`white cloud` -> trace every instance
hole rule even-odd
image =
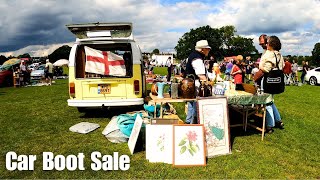
[[[6,56],[6,57],[11,56],[16,56],[21,55],[27,53],[28,53],[33,57],[41,57],[50,55],[53,52],[60,47],[64,45],[67,45],[71,47],[74,43],[75,42],[71,42],[67,43],[63,43],[47,45],[31,45],[23,48],[16,51],[5,52],[1,53],[0,54]]]
[[[92,1],[88,0],[83,0],[55,1],[51,0],[41,1],[37,0],[25,1],[21,0],[9,1],[10,0],[1,2],[0,7],[1,14],[0,17],[0,51],[4,51],[4,49],[13,49],[30,45],[48,44],[46,47],[39,48],[43,50],[48,49],[50,44],[56,44],[73,41],[74,37],[66,29],[64,25],[74,23],[97,22],[133,22],[134,32],[135,37],[140,46],[143,51],[151,51],[157,47],[161,51],[173,51],[180,37],[191,29],[206,25],[210,25],[214,28],[218,28],[226,25],[234,25],[237,30],[237,34],[247,37],[254,38],[254,43],[257,49],[262,49],[258,46],[257,37],[262,33],[266,33],[269,35],[277,35],[281,40],[283,44],[282,53],[289,54],[297,51],[309,55],[315,43],[319,41],[320,23],[320,13],[317,12],[320,7],[320,2],[316,0],[293,1],[277,0],[261,1],[263,0],[227,0],[219,2],[201,1],[188,2],[180,1],[176,3],[163,4],[158,0],[96,0]],[[38,48],[37,45],[22,49],[26,51],[33,51],[29,48]],[[11,9],[19,9],[19,11],[14,11]]]

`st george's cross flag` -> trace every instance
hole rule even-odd
[[[102,51],[85,46],[86,61],[85,70],[86,72],[104,75],[124,76],[126,75],[126,71],[124,59],[120,56],[109,51]]]

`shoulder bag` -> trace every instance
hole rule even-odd
[[[275,53],[274,53],[276,60],[276,69],[273,68],[269,73],[264,73],[263,88],[265,93],[275,94],[279,94],[283,92],[284,92],[285,88],[284,78],[284,74],[282,70],[279,69],[279,62]]]

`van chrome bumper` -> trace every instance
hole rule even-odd
[[[137,98],[133,99],[128,99],[110,100],[84,100],[68,99],[67,102],[68,102],[68,106],[77,107],[92,107],[111,106],[123,106],[140,105],[144,104],[144,99],[142,98]]]

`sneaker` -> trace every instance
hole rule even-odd
[[[274,132],[273,128],[269,127],[267,127],[265,131],[265,133],[272,134]]]
[[[276,123],[276,127],[280,129],[284,129],[284,123],[281,121],[277,122]]]

